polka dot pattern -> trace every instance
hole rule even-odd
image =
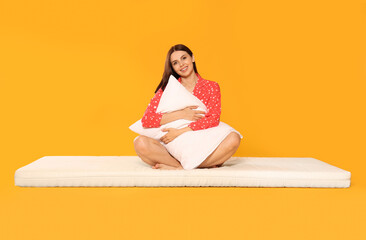
[[[200,75],[196,73],[198,80],[196,85],[193,91],[193,95],[194,95],[206,105],[208,111],[204,117],[200,119],[189,124],[188,126],[194,131],[208,128],[218,126],[220,121],[221,107],[221,96],[219,84],[213,81],[203,79]],[[163,113],[156,113],[156,110],[163,92],[161,87],[151,100],[142,118],[142,123],[143,127],[152,128],[157,127],[161,127],[160,123]],[[181,83],[181,77],[177,80]]]
[[[156,110],[159,104],[161,96],[163,92],[161,88],[160,88],[153,98],[151,99],[145,112],[141,120],[143,128],[144,127],[148,128],[152,128],[161,127],[160,122],[163,115],[163,113],[157,113]]]

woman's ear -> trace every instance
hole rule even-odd
[[[194,62],[195,62],[194,55],[192,55],[193,60],[191,61]]]

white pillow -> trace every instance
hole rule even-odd
[[[133,131],[141,135],[144,135],[159,140],[161,143],[173,157],[179,161],[184,169],[189,170],[197,167],[214,151],[229,133],[236,132],[242,140],[243,136],[239,132],[225,123],[220,122],[218,126],[196,131],[188,131],[183,133],[167,144],[160,141],[160,137],[167,133],[160,130],[167,127],[180,128],[187,126],[192,121],[181,119],[168,123],[158,128],[142,128],[141,119],[129,127]],[[193,105],[199,105],[197,109],[207,112],[206,106],[197,98],[192,94],[171,75],[168,83],[162,95],[158,108],[161,112],[169,112],[182,109],[182,108]]]
[[[218,147],[228,134],[232,132],[236,132],[242,140],[243,136],[239,132],[224,122],[220,122],[218,126],[205,129],[202,130],[190,131],[185,132],[177,137],[172,141],[167,144],[161,143],[173,157],[179,161],[185,170],[189,170],[193,169],[197,167]]]
[[[173,75],[170,75],[167,85],[160,99],[158,107],[156,111],[159,113],[167,113],[183,109],[186,107],[195,105],[198,106],[195,110],[205,111],[207,114],[207,109],[205,105],[195,96],[188,91]],[[164,124],[157,128],[144,128],[140,119],[129,127],[129,129],[141,135],[147,136],[160,141],[160,138],[168,133],[161,130],[167,128],[176,128],[178,129],[186,127],[193,121],[184,119],[180,119]]]
[[[157,111],[163,113],[168,113],[174,111],[179,110],[191,105],[198,105],[198,108],[194,110],[201,110],[207,112],[206,106],[195,96],[191,93],[171,74],[167,85],[161,97]]]

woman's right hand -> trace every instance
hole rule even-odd
[[[204,117],[206,113],[204,111],[196,110],[192,110],[195,109],[199,106],[189,106],[185,108],[181,110],[180,109],[183,119],[184,119],[192,121],[195,121],[200,119]]]

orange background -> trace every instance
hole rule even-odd
[[[0,0],[0,79],[1,129],[0,222],[0,238],[7,239],[366,239],[363,227],[366,222],[366,155],[365,151],[366,121],[366,51],[365,47],[366,7],[365,1],[215,1],[24,1],[10,1]],[[220,83],[222,98],[222,121],[237,129],[245,138],[234,156],[279,157],[313,157],[353,173],[351,187],[343,189],[274,188],[22,188],[14,185],[14,171],[44,156],[68,155],[115,156],[136,155],[132,140],[138,135],[127,128],[141,118],[163,74],[165,57],[170,47],[179,43],[187,45],[194,53],[198,71],[202,77]]]

